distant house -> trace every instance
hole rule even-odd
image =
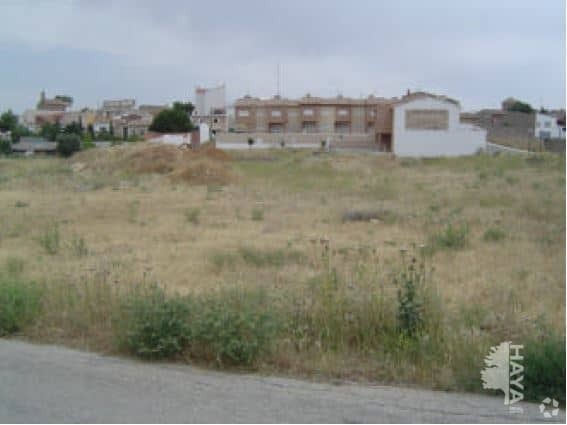
[[[460,103],[453,99],[424,92],[416,92],[405,96],[393,104],[393,118],[392,151],[401,156],[455,156],[472,154],[484,148],[486,143],[486,131],[471,124],[460,123]]]
[[[18,154],[30,155],[37,154],[55,154],[57,145],[56,142],[50,142],[45,139],[37,137],[22,137],[18,143],[12,144],[12,152]]]
[[[112,121],[114,134],[119,137],[126,139],[133,136],[143,137],[147,132],[153,120],[152,116],[148,114],[128,113],[116,118]]]
[[[565,124],[561,125],[561,121],[555,116],[547,113],[537,112],[535,115],[535,124],[534,133],[537,138],[541,140],[558,139],[565,139]]]
[[[93,130],[95,134],[99,134],[104,132],[106,133],[110,133],[111,125],[111,124],[110,120],[106,119],[98,119],[93,122]]]

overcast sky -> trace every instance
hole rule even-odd
[[[346,96],[398,96],[408,88],[425,90],[457,98],[465,110],[497,106],[504,97],[514,96],[541,107],[556,108],[565,106],[565,0],[476,0],[471,2],[450,0],[381,1],[377,0],[308,1],[218,0],[212,2],[176,0],[50,1],[0,0],[0,110],[11,108],[17,112],[34,107],[43,88],[49,96],[67,94],[75,97],[74,107],[97,106],[103,99],[134,98],[140,103],[168,103],[174,100],[192,100],[195,86],[226,82],[229,101],[246,94],[265,97],[275,94],[277,62],[282,64],[282,95],[298,98],[308,92],[313,95],[334,96],[340,93]]]

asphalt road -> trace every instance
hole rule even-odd
[[[447,393],[394,387],[345,384],[339,385],[317,383],[247,374],[232,374],[205,370],[183,365],[144,363],[126,359],[114,358],[52,346],[41,346],[13,340],[0,340],[0,422],[52,423],[113,422],[141,423],[156,422],[343,422],[347,423],[374,422],[566,422],[563,410],[554,420],[545,420],[535,404],[523,404],[524,416],[510,415],[503,403],[503,397]]]

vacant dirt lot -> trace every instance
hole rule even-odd
[[[476,388],[483,355],[490,344],[511,339],[545,338],[550,333],[564,337],[565,309],[565,188],[564,159],[555,156],[513,157],[478,156],[455,159],[416,160],[349,154],[313,154],[309,152],[271,151],[176,155],[172,153],[145,155],[145,146],[83,152],[70,161],[54,158],[0,159],[0,266],[9,274],[37,281],[72,284],[102,277],[116,285],[155,281],[172,293],[201,294],[228,287],[265,290],[274,305],[292,299],[302,311],[314,310],[319,299],[312,294],[322,273],[335,273],[342,289],[330,298],[333,307],[319,323],[325,329],[341,326],[341,333],[333,343],[312,341],[312,333],[294,327],[294,343],[282,342],[277,352],[256,363],[258,368],[313,375],[320,374],[370,380],[412,382],[434,387],[468,389]],[[365,333],[364,320],[379,321],[371,309],[360,315],[354,306],[364,294],[380,294],[396,310],[396,277],[413,255],[423,267],[436,309],[426,314],[441,316],[428,335],[444,342],[443,354],[420,355],[422,347],[398,357],[407,345],[402,339],[380,341],[372,329]],[[41,337],[105,350],[104,336],[76,333],[69,337],[55,324],[41,331]],[[427,337],[415,347],[427,346]]]

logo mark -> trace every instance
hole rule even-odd
[[[559,404],[557,400],[546,397],[539,406],[540,411],[544,417],[545,418],[551,418],[558,415],[559,411]],[[553,408],[550,413],[547,408],[548,408],[550,404],[551,404]]]
[[[484,359],[486,366],[481,372],[482,384],[484,389],[501,390],[504,394],[504,404],[508,406],[511,413],[523,413],[523,408],[513,405],[522,400],[524,387],[522,383],[524,368],[521,362],[523,358],[519,351],[523,349],[523,345],[514,345],[510,342],[502,342],[500,345],[491,347],[489,354]]]

